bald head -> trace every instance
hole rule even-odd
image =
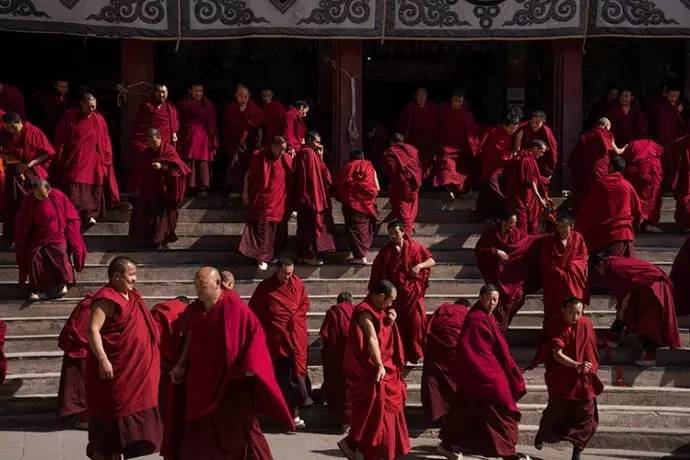
[[[198,299],[203,302],[207,310],[213,307],[221,296],[221,277],[219,272],[216,268],[209,266],[203,266],[197,272],[195,278],[195,287]]]
[[[611,128],[611,122],[608,118],[604,117],[601,118],[597,120],[597,127],[606,128],[604,129],[610,130]]]
[[[233,273],[230,271],[225,270],[220,273],[221,279],[221,283],[224,288],[230,290],[234,289],[235,282],[235,278]]]

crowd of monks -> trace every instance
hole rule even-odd
[[[181,103],[170,103],[165,85],[156,85],[137,113],[127,154],[132,167],[124,184],[117,184],[108,129],[92,93],[82,93],[77,107],[65,109],[52,134],[27,121],[18,93],[8,84],[0,86],[1,132],[3,241],[16,252],[20,283],[29,282],[31,300],[64,295],[84,266],[87,250],[82,233],[120,200],[120,187],[133,194],[129,236],[143,247],[164,249],[176,241],[177,211],[190,187],[201,197],[208,194],[217,149],[227,155],[226,190],[240,193],[249,215],[237,250],[266,270],[273,264],[276,271],[258,285],[247,304],[235,293],[233,274],[202,266],[194,278],[197,300],[175,295],[150,309],[136,289],[136,262],[120,255],[109,264],[107,284],[78,303],[60,335],[59,346],[65,351],[59,391],[60,413],[89,428],[88,456],[95,459],[130,458],[159,451],[167,459],[271,459],[257,416],[269,416],[287,431],[307,427],[299,411],[314,404],[308,365],[310,298],[304,283],[295,273],[295,262],[280,255],[287,243],[287,221],[296,217],[298,264],[322,265],[322,256],[348,245],[351,264],[372,266],[369,283],[361,303],[344,291],[326,315],[320,332],[324,381],[319,393],[347,434],[337,445],[348,459],[393,460],[411,450],[405,417],[405,363],[423,363],[422,400],[428,422],[441,424],[439,454],[458,460],[465,453],[510,459],[523,457],[516,450],[520,412],[517,402],[527,392],[522,372],[511,355],[505,335],[528,295],[540,292],[544,307],[542,336],[528,369],[544,364],[549,400],[534,444],[571,441],[576,460],[597,429],[596,397],[604,388],[597,377],[598,347],[619,348],[624,334],[634,333],[642,344],[638,366],[654,366],[658,347],[681,347],[676,317],[690,312],[690,238],[680,250],[670,276],[653,264],[635,257],[635,233],[660,231],[661,196],[667,192],[675,195],[678,229],[690,228],[690,135],[676,85],[669,83],[643,114],[629,90],[612,91],[594,107],[593,127],[582,135],[568,160],[574,186],[570,197],[559,205],[548,196],[561,156],[544,111],[534,111],[526,121],[521,111],[512,108],[501,125],[487,128],[478,125],[459,91],[439,108],[421,87],[402,112],[397,131],[382,143],[374,129],[367,151],[353,150],[348,161],[334,176],[325,162],[321,135],[305,126],[309,104],[300,100],[285,110],[268,89],[254,103],[246,86],[239,85],[218,126],[216,109],[196,83]],[[473,256],[485,282],[474,304],[466,298],[440,305],[428,319],[425,297],[435,260],[433,254],[414,239],[421,187],[444,187],[451,197],[477,190],[476,218],[490,220],[476,244]],[[616,297],[616,320],[600,341],[585,313],[591,296],[602,292]],[[370,262],[370,249],[380,223],[376,200],[380,192],[379,173],[386,176],[391,209],[386,229],[389,239]],[[346,235],[336,235],[331,199],[341,201]],[[5,336],[0,322],[0,346]]]

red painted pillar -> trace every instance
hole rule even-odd
[[[578,39],[556,40],[553,47],[553,97],[554,104],[553,111],[553,123],[559,143],[559,149],[561,153],[561,164],[562,180],[558,182],[558,170],[556,174],[556,181],[568,188],[570,183],[568,168],[563,166],[567,163],[568,155],[576,143],[582,131],[583,115],[583,89],[582,68],[583,62],[582,41]]]
[[[142,82],[153,83],[154,77],[154,62],[155,42],[151,41],[125,39],[121,41],[121,83],[126,86]],[[129,94],[121,112],[122,116],[121,123],[121,145],[119,158],[120,184],[125,184],[125,191],[129,191],[127,172],[134,162],[130,148],[131,129],[137,109],[146,96],[141,95]],[[147,92],[147,87],[141,86],[131,90],[137,93],[142,94]]]
[[[333,157],[336,170],[348,160],[350,150],[354,148],[361,148],[363,135],[362,118],[362,42],[358,40],[334,40],[332,49],[333,85],[333,144],[334,148]]]

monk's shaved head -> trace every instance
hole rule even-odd
[[[195,275],[195,279],[206,279],[212,281],[218,280],[220,283],[221,276],[218,270],[211,266],[204,266],[199,269]]]
[[[196,272],[194,283],[198,299],[203,303],[207,310],[211,309],[221,297],[222,291],[221,277],[219,272],[216,268],[209,266],[203,266]]]
[[[45,180],[36,180],[33,185],[33,191],[34,195],[37,200],[42,201],[49,196],[51,190],[51,186],[49,182]]]
[[[128,258],[123,256],[118,256],[109,263],[108,270],[108,277],[113,278],[117,274],[122,274],[127,271],[129,266],[136,266],[135,262]]]
[[[81,99],[82,102],[87,102],[96,101],[96,98],[92,93],[86,92],[82,94]]]
[[[33,189],[34,191],[44,189],[50,190],[52,188],[51,187],[50,183],[46,180],[45,180],[40,179],[35,181],[33,185]]]
[[[155,128],[149,128],[146,133],[147,138],[154,139],[160,139],[162,138],[161,134],[159,130]]]
[[[394,144],[399,144],[404,143],[405,139],[403,135],[400,133],[394,133],[391,137],[391,143]]]
[[[21,116],[17,113],[16,112],[8,111],[3,114],[2,118],[2,122],[5,124],[18,124],[22,122]]]
[[[235,279],[234,274],[230,271],[225,270],[220,273],[221,278],[221,282],[224,287],[231,290],[234,288],[235,283]]]
[[[603,117],[599,119],[598,118],[596,126],[599,127],[605,128],[610,130],[611,126],[611,123],[609,119],[605,117]]]

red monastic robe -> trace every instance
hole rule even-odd
[[[621,302],[626,295],[631,294],[624,317],[625,329],[640,337],[652,339],[659,347],[680,348],[681,344],[673,298],[673,286],[671,281],[662,269],[649,262],[627,257],[609,256],[605,262],[605,272],[604,276],[609,293],[618,298],[617,308],[621,308]]]
[[[7,371],[7,359],[3,350],[4,346],[7,329],[7,325],[4,321],[0,320],[0,386],[4,383],[6,377]]]
[[[682,316],[690,314],[690,281],[690,239],[688,237],[679,251],[674,261],[670,275],[674,288],[674,299],[677,315]]]
[[[25,102],[24,97],[20,90],[16,87],[3,82],[3,88],[0,92],[0,108],[6,112],[10,111],[19,114],[25,121],[26,117]]]
[[[651,137],[664,148],[664,163],[665,181],[673,191],[674,190],[679,179],[679,164],[680,158],[674,154],[677,152],[672,148],[674,143],[680,138],[687,134],[687,126],[682,114],[676,106],[672,106],[665,98],[660,98],[655,100],[650,104],[649,113],[649,124]]]
[[[419,192],[422,182],[422,166],[417,149],[409,144],[394,144],[384,152],[383,169],[389,180],[389,196],[391,203],[391,213],[393,217],[402,221],[404,230],[408,235],[414,234],[414,226],[418,211]]]
[[[269,145],[276,136],[282,136],[284,133],[286,108],[281,102],[273,98],[269,104],[267,104],[262,101],[259,102],[259,106],[263,112],[264,116],[263,135],[263,145]]]
[[[59,95],[55,90],[47,93],[40,93],[34,96],[41,111],[40,118],[41,123],[38,123],[48,132],[51,137],[55,132],[56,127],[63,117],[70,105],[71,101],[67,95],[63,96]]]
[[[575,213],[582,204],[594,182],[608,174],[611,155],[613,147],[613,134],[604,128],[597,127],[583,134],[579,139],[568,159],[568,164],[570,168],[574,185],[573,193],[574,195],[573,206]]]
[[[87,250],[80,232],[81,223],[77,211],[67,197],[57,189],[52,189],[47,198],[39,201],[32,193],[24,199],[16,218],[15,250],[19,272],[19,283],[24,283],[27,278],[34,289],[42,292],[60,285],[75,284],[74,270],[83,271]]]
[[[241,191],[252,153],[259,147],[259,131],[264,123],[264,114],[257,104],[250,100],[244,110],[240,110],[239,104],[235,101],[228,103],[225,109],[223,120],[224,145],[228,159],[228,167],[226,179],[226,184],[232,187],[234,191]]]
[[[646,139],[639,139],[629,143],[623,155],[626,162],[625,178],[634,188],[640,198],[641,208],[641,221],[653,224],[659,224],[660,218],[662,195],[663,169],[662,163],[663,155],[663,148],[653,141]]]
[[[448,412],[458,386],[454,369],[457,345],[462,331],[465,318],[469,310],[466,306],[452,303],[443,303],[434,313],[428,323],[426,333],[426,344],[421,385],[422,401],[425,417],[429,421],[437,421]]]
[[[304,119],[300,114],[298,109],[296,107],[290,106],[284,116],[283,136],[285,139],[289,149],[293,149],[296,153],[301,149],[307,132],[307,128]]]
[[[384,153],[388,148],[390,144],[390,139],[391,135],[389,129],[383,124],[376,122],[375,121],[370,129],[373,129],[373,136],[369,137],[368,135],[363,139],[366,155],[372,162],[378,172],[383,172],[383,159]]]
[[[177,104],[180,122],[179,147],[180,156],[185,160],[206,161],[213,161],[218,144],[217,111],[212,102],[205,97],[200,102],[188,96]]]
[[[674,192],[675,202],[675,211],[674,215],[675,221],[679,228],[684,230],[690,228],[690,135],[683,137],[673,144],[671,148],[675,150],[674,157],[679,158],[678,169],[678,180],[676,183]]]
[[[397,313],[397,320],[404,347],[405,357],[408,361],[415,363],[423,357],[424,342],[426,327],[426,309],[425,296],[429,283],[430,269],[421,270],[416,276],[411,273],[412,267],[433,257],[430,251],[406,235],[401,251],[391,242],[387,243],[378,253],[373,262],[369,284],[370,292],[382,280],[390,280],[395,286],[398,293],[393,305]]]
[[[507,200],[508,208],[515,211],[517,218],[517,227],[531,235],[538,234],[540,229],[540,221],[542,206],[533,190],[533,182],[538,186],[541,178],[537,161],[530,151],[522,150],[514,157],[507,161],[504,171],[504,192]]]
[[[506,161],[511,157],[513,149],[513,137],[505,131],[504,127],[500,125],[491,129],[484,134],[479,150],[481,163],[481,184],[476,203],[476,213],[480,219],[493,217],[500,211],[505,208],[505,197],[500,184],[500,176]]]
[[[404,412],[405,403],[407,396],[406,385],[402,373],[405,363],[401,339],[396,324],[390,323],[386,316],[386,312],[378,310],[368,298],[355,307],[350,327],[343,364],[343,372],[345,376],[347,413],[351,414],[350,431],[347,439],[351,446],[361,452],[366,460],[375,459],[394,460],[410,451],[410,442]],[[372,314],[386,376],[379,382],[374,381],[378,369],[371,356],[368,342],[358,322],[359,316],[365,312]]]
[[[418,149],[424,177],[426,178],[430,173],[438,147],[439,109],[437,105],[431,101],[427,101],[424,106],[420,106],[416,101],[411,101],[406,105],[401,114],[398,124],[398,130],[404,137],[406,142],[414,146]]]
[[[618,241],[632,242],[641,219],[641,203],[634,188],[621,174],[616,172],[603,177],[591,185],[588,195],[576,217],[575,229],[582,234],[590,254],[605,251],[609,246]]]
[[[321,357],[324,375],[321,390],[328,405],[328,412],[338,417],[341,423],[349,425],[349,421],[345,413],[345,398],[346,394],[345,377],[343,370],[343,364],[345,357],[345,352],[354,306],[348,302],[342,302],[333,306],[327,311],[319,333],[322,342]]]
[[[433,184],[437,187],[444,187],[451,186],[455,189],[462,192],[466,191],[469,185],[468,181],[472,172],[472,160],[477,153],[479,141],[477,137],[477,125],[471,112],[465,105],[454,111],[451,104],[442,104],[438,112],[439,151],[435,158]]]
[[[607,115],[611,123],[611,130],[617,145],[622,147],[633,141],[648,138],[648,129],[647,120],[645,114],[636,104],[632,104],[629,108],[627,114],[621,105],[615,105],[611,107]]]
[[[554,174],[559,159],[558,150],[558,143],[554,134],[551,128],[544,124],[539,130],[534,131],[528,121],[520,124],[515,134],[522,133],[521,146],[525,150],[533,140],[541,140],[546,144],[547,149],[544,155],[536,160],[538,164],[540,175],[547,179]]]
[[[357,259],[365,257],[372,244],[378,213],[376,202],[378,191],[377,176],[374,167],[369,160],[354,160],[349,162],[340,170],[336,179],[336,195],[343,204],[342,208],[353,255]]]
[[[188,305],[176,299],[171,299],[157,304],[151,310],[151,314],[158,332],[161,369],[161,377],[159,387],[159,408],[164,417],[165,415],[169,397],[170,389],[172,384],[169,374],[178,362],[180,350],[183,343],[181,335],[181,317]]]
[[[513,359],[507,343],[496,322],[491,315],[475,305],[466,316],[456,352],[456,362],[454,367],[459,388],[449,413],[444,420],[440,436],[444,444],[459,446],[465,453],[490,457],[509,457],[515,455],[520,417],[517,401],[527,392],[521,371]]]

